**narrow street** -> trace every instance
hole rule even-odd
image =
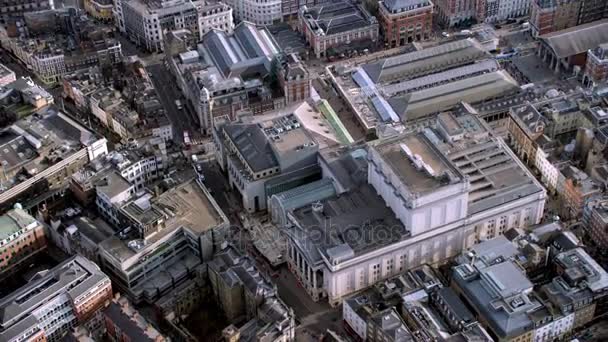
[[[177,86],[175,80],[168,70],[161,64],[155,64],[145,67],[151,76],[153,82],[163,106],[165,108],[169,121],[172,123],[175,142],[179,143],[183,142],[183,132],[187,130],[193,138],[198,135],[198,129],[199,125],[195,119],[196,116],[185,103],[186,102]],[[183,109],[179,110],[174,102],[179,99],[184,105]]]

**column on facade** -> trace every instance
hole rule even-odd
[[[317,271],[313,271],[313,275],[312,284],[314,289],[318,288],[317,287]]]
[[[556,64],[555,65],[554,72],[557,73],[560,71],[560,60],[556,55],[555,60]]]
[[[306,278],[308,283],[311,283],[312,282],[311,267],[307,264],[306,266],[307,274]]]

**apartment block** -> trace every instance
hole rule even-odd
[[[88,321],[112,298],[112,288],[110,280],[99,268],[96,264],[81,256],[75,256],[65,261],[47,272],[41,273],[26,285],[0,300],[0,340],[9,342],[27,341],[60,341],[75,327]]]
[[[367,182],[345,193],[295,210],[288,216],[290,222],[284,227],[289,239],[287,258],[290,268],[314,300],[327,297],[331,304],[339,303],[344,296],[368,287],[395,274],[398,269],[410,269],[425,263],[440,264],[477,242],[501,235],[511,228],[523,228],[537,223],[542,219],[546,192],[500,138],[494,136],[484,122],[472,115],[456,117],[446,113],[439,116],[435,129],[428,128],[420,132],[403,134],[371,143],[367,153]],[[322,234],[323,238],[312,239],[313,234]],[[331,169],[324,172],[325,177],[331,177]],[[324,241],[322,248],[315,241]],[[318,227],[329,227],[320,232]]]

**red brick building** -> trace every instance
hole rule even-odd
[[[22,209],[17,208],[9,211],[4,215],[0,217],[0,274],[14,269],[24,261],[33,255],[46,248],[47,244],[44,226]]]
[[[150,325],[128,301],[125,297],[118,296],[103,310],[107,340],[115,342],[163,342],[167,339]]]
[[[379,18],[384,38],[385,43],[392,47],[401,46],[415,41],[419,41],[429,39],[432,31],[433,12],[434,4],[429,0],[384,0],[379,3]]]
[[[583,84],[587,86],[591,87],[604,82],[608,80],[608,43],[601,44],[601,45],[594,49],[589,50],[587,54],[587,59],[585,69],[585,73],[583,79]]]
[[[287,60],[280,74],[280,83],[284,93],[286,104],[289,104],[303,101],[310,97],[310,92],[311,82],[308,71],[305,68],[295,53],[287,56]]]

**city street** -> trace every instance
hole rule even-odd
[[[185,103],[186,102],[177,86],[173,77],[163,64],[154,64],[146,67],[147,71],[151,74],[151,78],[153,82],[163,106],[173,127],[174,138],[176,143],[183,143],[183,132],[187,130],[193,138],[198,135],[198,124],[194,114]],[[174,102],[179,99],[184,105],[183,109],[179,110]]]

